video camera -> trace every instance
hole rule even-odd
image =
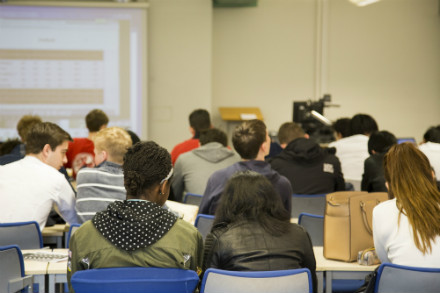
[[[293,102],[293,121],[301,125],[304,130],[310,137],[314,139],[319,143],[328,143],[334,141],[334,137],[332,127],[331,129],[332,123],[330,120],[323,116],[325,107],[334,106],[338,105],[330,105],[331,99],[331,94],[325,94],[322,98],[317,101],[313,101],[309,100],[307,101]]]

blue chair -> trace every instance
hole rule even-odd
[[[308,213],[323,216],[325,212],[326,198],[326,194],[316,194],[312,195],[296,194],[292,194],[292,201],[291,218],[298,218],[300,213]]]
[[[393,292],[405,293],[420,292],[427,293],[440,292],[440,263],[438,268],[427,268],[403,266],[389,263],[382,263],[378,270],[374,292],[379,293],[389,293]]]
[[[184,196],[183,201],[183,203],[188,204],[199,206],[202,200],[202,195],[190,193],[186,193]]]
[[[0,246],[11,245],[17,245],[21,250],[28,249],[38,249],[43,247],[43,240],[41,232],[39,225],[36,221],[32,221],[28,222],[2,223],[0,223]]]
[[[194,226],[198,229],[201,234],[203,238],[204,241],[206,237],[210,232],[213,224],[213,222],[215,217],[213,215],[199,214],[198,214],[195,221]]]
[[[69,248],[70,239],[71,237],[75,232],[81,225],[82,224],[72,224],[69,229],[66,240],[66,248]]]
[[[298,220],[298,224],[304,227],[308,232],[310,236],[312,243],[313,246],[323,246],[323,238],[324,220],[324,216],[311,214],[307,213],[300,213]]]
[[[106,268],[85,270],[74,273],[71,279],[72,286],[76,293],[142,293],[167,293],[171,292],[176,293],[192,293],[198,284],[199,278],[195,271],[172,268],[156,268],[134,267],[123,267],[119,268]]]
[[[223,293],[227,292],[242,293],[264,293],[268,292],[275,293],[311,293],[313,290],[312,286],[311,273],[307,268],[275,271],[257,271],[253,272],[247,271],[229,271],[210,268],[205,273],[202,281],[200,293]]]
[[[17,245],[1,246],[0,249],[0,292],[11,293],[17,292],[21,292],[22,289],[29,288],[29,292],[33,292],[33,276],[25,276],[24,269],[24,263],[22,254],[20,249]]]

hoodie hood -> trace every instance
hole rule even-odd
[[[317,143],[310,139],[302,138],[297,138],[288,144],[281,154],[279,156],[284,159],[289,160],[293,160],[299,162],[309,162],[320,161],[324,155],[324,150]]]
[[[234,152],[221,144],[217,142],[211,142],[193,150],[193,154],[203,159],[212,163],[217,163],[222,161],[229,157],[234,156]]]
[[[272,169],[270,164],[264,161],[252,160],[248,160],[250,161],[243,161],[239,162],[236,164],[237,168],[237,171],[244,171],[248,170],[253,171],[259,173],[263,175],[272,182],[273,182],[277,181],[280,176],[280,174]]]
[[[178,218],[173,214],[162,208],[158,204],[147,201],[126,201],[117,201],[109,205],[106,210],[99,212],[93,217],[92,222],[98,231],[109,241],[118,248],[128,251],[132,251],[150,246],[157,242],[163,236],[169,231]]]

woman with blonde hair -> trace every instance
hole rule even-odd
[[[384,157],[384,172],[389,194],[393,199],[380,204],[373,210],[373,232],[375,248],[381,261],[410,266],[429,267],[440,267],[440,193],[437,188],[432,168],[426,156],[411,143],[404,143],[392,147]]]

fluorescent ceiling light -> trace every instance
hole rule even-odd
[[[375,3],[375,2],[379,2],[381,0],[348,0],[351,2],[356,5],[361,7],[364,6]]]

